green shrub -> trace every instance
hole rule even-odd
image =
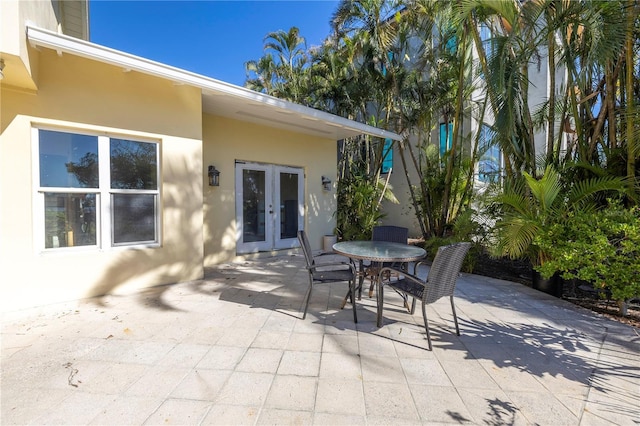
[[[473,209],[468,208],[457,216],[450,233],[444,237],[433,237],[426,240],[423,246],[427,252],[427,256],[430,260],[434,258],[439,247],[458,242],[472,242],[472,246],[463,263],[462,270],[469,273],[473,272],[476,260],[483,251],[483,243],[486,238],[487,231],[474,219],[476,213]]]
[[[625,209],[615,202],[607,209],[575,212],[565,222],[552,226],[547,232],[536,235],[536,244],[545,250],[551,259],[536,268],[544,277],[549,277],[559,270],[565,279],[577,278],[593,284],[595,288],[609,290],[613,299],[623,302],[640,295],[640,220],[640,211],[637,207],[630,209]]]

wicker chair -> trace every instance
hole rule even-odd
[[[403,244],[407,244],[408,240],[408,228],[389,225],[382,226],[375,226],[372,231],[372,241],[383,241],[394,242]],[[374,284],[375,284],[378,273],[382,267],[388,267],[404,269],[406,268],[406,264],[401,264],[373,263],[365,269],[365,275],[370,278],[369,298],[373,296]],[[360,293],[362,289],[361,282],[360,285]]]
[[[362,295],[362,290],[365,278],[370,279],[369,298],[373,297],[373,291],[379,270],[384,266],[404,268],[407,265],[401,264],[389,264],[371,263],[365,265],[363,261],[359,261],[359,279],[357,287],[358,293],[358,300],[360,300]],[[386,225],[384,226],[375,226],[372,231],[372,241],[386,241],[407,244],[408,240],[408,228],[396,226]],[[350,293],[347,293],[345,296],[341,305],[341,309],[345,306],[350,297]]]
[[[415,275],[415,271],[423,262],[416,263],[413,275],[401,269],[385,267],[380,270],[379,274],[392,273],[397,274],[399,278],[384,282],[382,280],[378,290],[378,323],[381,324],[383,309],[383,287],[388,286],[400,293],[413,298],[411,314],[415,311],[416,299],[421,300],[422,310],[428,343],[429,350],[433,350],[430,335],[425,305],[433,303],[447,295],[450,299],[457,336],[460,333],[453,298],[457,279],[461,269],[463,261],[472,243],[464,242],[440,247],[430,268],[425,282]]]
[[[353,308],[353,312],[354,322],[357,323],[357,317],[355,299],[355,286],[357,275],[355,264],[344,262],[316,263],[316,260],[320,257],[332,253],[326,253],[319,255],[313,256],[308,239],[304,230],[299,230],[297,234],[306,262],[306,266],[309,276],[309,284],[304,301],[304,311],[302,319],[305,319],[313,286],[316,284],[339,282],[349,282],[349,291]]]

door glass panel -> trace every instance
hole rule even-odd
[[[280,239],[292,238],[296,238],[298,229],[298,173],[280,173]]]
[[[243,242],[257,242],[266,240],[265,223],[265,171],[261,170],[249,170],[245,169],[243,172],[243,224],[242,228],[243,232]]]

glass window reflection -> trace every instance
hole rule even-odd
[[[40,187],[98,188],[99,184],[98,173],[98,140],[97,136],[92,136],[45,130],[39,130]]]

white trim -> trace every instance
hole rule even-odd
[[[304,228],[304,218],[305,195],[304,191],[305,187],[305,177],[304,169],[300,167],[283,166],[279,165],[274,165],[273,178],[273,196],[274,200],[273,209],[274,212],[273,217],[274,222],[273,248],[278,250],[297,247],[299,246],[297,234],[285,239],[281,238],[282,229],[281,228],[281,213],[280,209],[282,205],[280,186],[280,178],[282,173],[290,173],[298,176],[297,200],[296,213],[296,231]]]
[[[109,191],[110,187],[107,183],[110,182],[110,166],[107,164],[106,166],[98,167],[99,177],[99,186],[100,190],[99,197],[100,204],[96,208],[96,219],[97,239],[98,246],[103,250],[114,247],[113,242],[112,203]],[[105,135],[100,135],[98,138],[98,159],[104,161],[110,161],[110,137]]]
[[[122,135],[115,137],[82,129],[57,128],[49,125],[40,126],[32,122],[31,134],[32,156],[33,208],[33,246],[36,254],[43,255],[72,252],[103,251],[160,247],[162,235],[161,229],[162,219],[162,193],[160,181],[161,172],[160,151],[162,145],[160,141],[145,141]],[[99,184],[97,188],[70,187],[41,187],[40,172],[40,134],[41,130],[89,136],[96,138],[98,159],[103,162],[98,168],[98,176]],[[46,248],[45,235],[46,230],[45,217],[45,193],[72,194],[82,194],[87,193],[94,194],[96,198],[95,214],[96,238],[96,243],[91,245],[83,245],[72,247],[60,247]],[[110,148],[112,139],[120,139],[135,142],[150,143],[156,146],[156,175],[157,188],[153,190],[124,190],[111,188],[110,163],[111,153]],[[129,243],[114,243],[114,219],[112,198],[114,194],[145,194],[154,196],[154,206],[155,240]]]
[[[251,102],[286,113],[293,113],[310,120],[318,120],[329,126],[335,127],[362,134],[402,141],[402,137],[398,134],[351,120],[318,110],[283,100],[228,83],[161,63],[72,37],[39,28],[27,23],[26,29],[28,42],[34,47],[43,47],[121,67],[126,70],[133,70],[199,88],[205,91],[229,96],[247,102]]]

